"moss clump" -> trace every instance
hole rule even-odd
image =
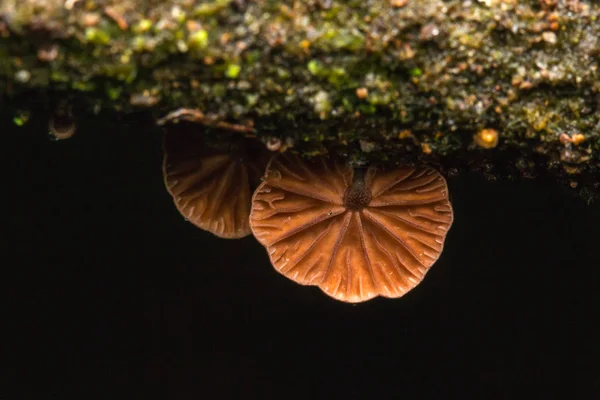
[[[446,170],[477,169],[489,175],[531,176],[547,172],[578,183],[577,188],[585,188],[586,176],[594,176],[600,164],[600,85],[598,49],[600,45],[600,5],[591,1],[552,2],[491,0],[467,5],[461,0],[438,0],[399,2],[377,1],[263,1],[204,0],[149,2],[138,0],[118,0],[76,2],[66,9],[64,1],[5,1],[0,7],[0,96],[17,104],[19,98],[46,98],[45,92],[76,100],[80,113],[96,113],[101,110],[129,113],[146,106],[159,116],[183,107],[200,109],[211,120],[229,124],[250,123],[259,139],[279,136],[290,150],[310,154],[336,152],[355,160],[395,163],[426,161]],[[477,133],[487,129],[497,131],[497,144],[486,149],[476,143]],[[565,137],[584,137],[584,141],[564,141]],[[20,103],[14,110],[16,116],[24,109]]]
[[[111,39],[107,31],[94,27],[88,27],[85,31],[85,40],[89,43],[106,46],[110,44]]]
[[[205,49],[209,45],[208,34],[206,30],[201,29],[197,31],[192,33],[188,37],[187,43],[189,48],[197,50]]]

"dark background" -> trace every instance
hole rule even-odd
[[[1,159],[3,175],[2,250],[2,370],[1,399],[108,398],[223,399],[306,398],[448,398],[460,392],[461,398],[518,398],[528,389],[537,396],[558,395],[570,398],[596,398],[600,395],[598,325],[600,298],[600,204],[588,205],[567,188],[541,181],[507,181],[491,183],[471,174],[448,180],[456,217],[442,256],[419,286],[400,300],[378,299],[354,306],[334,301],[315,288],[297,286],[273,270],[263,248],[251,237],[240,240],[221,240],[183,221],[161,182],[161,135],[148,125],[116,120],[102,123],[81,123],[75,137],[65,141],[50,141],[44,124],[33,122],[19,129],[6,123],[2,130]]]

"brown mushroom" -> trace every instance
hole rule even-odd
[[[203,137],[198,132],[173,130],[165,133],[163,145],[164,152],[163,175],[166,188],[172,196],[177,209],[186,219],[201,229],[208,231],[219,237],[231,239],[245,237],[251,233],[248,222],[250,210],[252,192],[258,185],[267,163],[267,158],[257,149],[248,142],[236,143],[227,149],[219,151],[210,150],[204,146]]]
[[[57,111],[50,117],[48,125],[49,133],[55,140],[63,140],[71,138],[75,134],[77,127],[75,120],[71,112],[69,111],[59,110],[61,111]]]
[[[347,302],[362,302],[378,296],[393,298],[402,296],[417,285],[441,254],[445,237],[454,219],[445,179],[432,168],[403,168],[386,171],[371,167],[364,169],[349,167],[343,163],[321,159],[309,163],[297,157],[282,155],[269,162],[263,182],[254,193],[250,221],[253,234],[266,248],[274,268],[287,277],[302,285],[315,285],[333,298]]]

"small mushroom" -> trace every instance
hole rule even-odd
[[[254,236],[266,248],[275,269],[298,284],[317,286],[328,295],[338,300],[354,303],[368,300],[378,296],[393,298],[401,297],[419,283],[441,254],[445,238],[454,218],[445,179],[432,168],[402,168],[386,171],[375,168],[352,168],[343,163],[321,159],[309,163],[297,157],[284,154],[270,160],[263,182],[253,196],[250,224]]]
[[[166,188],[172,196],[177,209],[186,219],[201,229],[208,231],[219,237],[231,239],[244,237],[250,234],[249,219],[252,192],[258,186],[268,160],[259,152],[263,148],[255,149],[249,142],[237,143],[225,151],[211,151],[204,146],[202,135],[196,132],[174,130],[165,132],[163,146],[164,150],[163,175]]]
[[[72,114],[69,110],[59,110],[54,113],[49,120],[48,126],[49,134],[53,139],[58,140],[63,140],[71,138],[75,134],[77,129],[77,125],[74,118]]]

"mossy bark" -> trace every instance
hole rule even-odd
[[[600,88],[598,67],[600,59],[600,7],[595,1],[561,0],[347,0],[253,0],[175,0],[163,1],[123,0],[3,0],[0,5],[0,99],[7,110],[20,98],[35,96],[38,103],[59,98],[83,115],[108,110],[125,113],[147,108],[158,118],[181,108],[200,109],[204,125],[254,134],[265,142],[275,137],[286,148],[307,154],[339,153],[356,162],[371,161],[398,163],[422,161],[433,163],[448,173],[466,168],[481,170],[492,178],[504,175],[527,176],[549,173],[582,190],[595,188],[600,159]]]

